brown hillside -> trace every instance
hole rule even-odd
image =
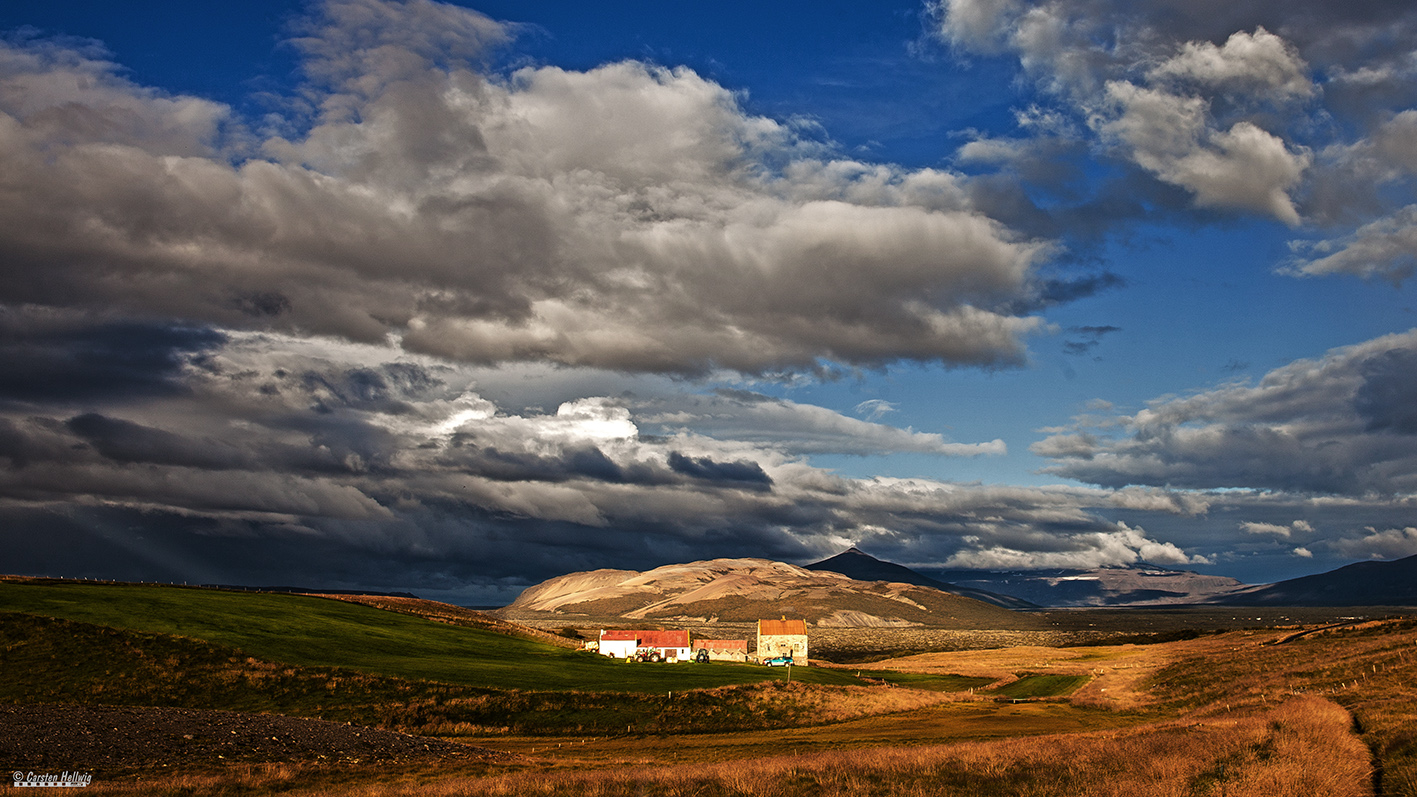
[[[662,567],[646,572],[603,570],[574,573],[549,580],[526,590],[513,604],[494,613],[508,619],[544,620],[555,618],[619,618],[642,621],[685,620],[743,622],[783,615],[801,618],[820,627],[880,627],[925,626],[949,628],[1036,628],[1040,621],[1034,617],[927,587],[885,581],[859,581],[836,573],[808,570],[789,564],[760,559],[717,559]]]

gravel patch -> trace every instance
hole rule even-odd
[[[328,721],[226,711],[147,707],[87,706],[68,704],[0,705],[0,770],[84,770],[240,763],[276,763],[299,762],[355,763],[504,760],[515,757],[485,748]]]

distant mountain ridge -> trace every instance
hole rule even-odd
[[[1159,606],[1203,603],[1249,587],[1234,578],[1207,575],[1142,563],[1132,565],[1087,569],[1013,570],[1009,571],[974,570],[930,570],[930,574],[962,587],[988,590],[1029,601],[1040,606],[1056,608],[1122,606]]]
[[[1024,629],[1036,627],[1040,621],[995,605],[926,586],[890,580],[858,580],[836,572],[817,571],[785,563],[761,559],[716,559],[662,567],[644,572],[610,569],[570,573],[528,588],[512,604],[493,613],[507,619],[546,619],[556,617],[619,618],[627,621],[746,622],[783,615],[803,619],[819,627],[882,627],[923,625],[950,628]]]
[[[1251,588],[1236,593],[1219,596],[1210,602],[1225,605],[1252,606],[1417,606],[1417,555],[1397,560],[1361,562],[1345,566],[1332,571]]]
[[[1010,595],[1052,608],[1122,606],[1214,605],[1255,606],[1417,606],[1417,555],[1398,560],[1359,562],[1324,573],[1263,585],[1248,585],[1234,579],[1144,564],[1092,569],[1063,569],[1028,571],[929,570],[926,574],[960,586],[977,588]]]
[[[965,587],[935,579],[901,565],[877,559],[853,546],[845,551],[827,559],[803,566],[810,570],[840,573],[854,579],[866,581],[884,581],[913,584],[928,587],[1010,609],[1037,609],[1039,605],[1018,597],[1000,594],[987,590]]]
[[[567,574],[528,588],[515,602],[493,613],[507,619],[616,618],[631,622],[744,622],[786,614],[819,626],[883,627],[921,625],[938,627],[1016,629],[1033,628],[1043,621],[1014,609],[1222,605],[1251,606],[1417,606],[1417,556],[1389,562],[1361,562],[1326,573],[1255,587],[1234,579],[1144,564],[1104,568],[1027,571],[944,570],[922,572],[878,559],[855,548],[804,567],[761,559],[716,559],[662,567],[644,572],[608,569]]]

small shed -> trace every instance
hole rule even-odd
[[[715,661],[746,662],[748,650],[748,639],[732,640],[699,639],[695,641],[693,646],[696,657],[700,651],[706,651],[709,659]]]
[[[773,658],[790,656],[796,664],[803,665],[807,664],[808,654],[808,640],[805,620],[797,619],[790,620],[785,618],[778,620],[759,620],[756,655],[760,662]]]

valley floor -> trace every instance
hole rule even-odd
[[[1417,619],[1297,610],[1082,611],[1039,614],[1034,629],[976,631],[918,628],[829,629],[816,640],[837,662],[790,670],[743,665],[627,664],[544,643],[550,633],[501,628],[479,615],[417,603],[370,607],[339,599],[120,585],[0,584],[0,766],[14,772],[91,773],[85,794],[614,796],[741,797],[969,795],[1166,797],[1309,795],[1417,797]]]
[[[921,693],[912,708],[811,727],[670,735],[500,736],[460,739],[471,746],[449,755],[446,741],[425,750],[359,760],[257,760],[182,769],[135,766],[91,787],[93,793],[356,795],[683,795],[773,797],[792,795],[1112,795],[1134,797],[1161,795],[1417,795],[1417,623],[1407,619],[1298,629],[1234,631],[1163,644],[1056,648],[1041,646],[919,654],[871,664],[876,673],[971,675],[1004,684],[1043,678],[1075,678],[1081,685],[1064,695],[1008,699],[998,689]],[[337,726],[341,744],[357,726]],[[882,694],[912,691],[901,687],[878,687]]]

